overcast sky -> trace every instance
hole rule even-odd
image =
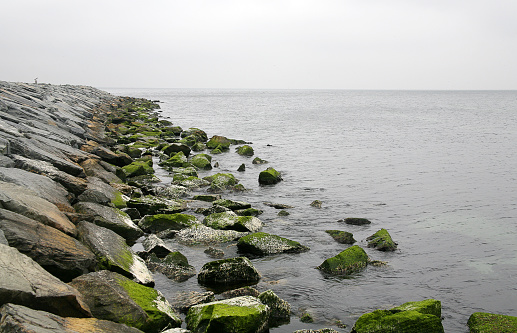
[[[517,89],[517,1],[513,0],[278,0],[101,0],[14,0],[2,2],[0,13],[0,80],[31,82],[38,76],[40,82],[59,84],[81,84],[102,87],[224,88],[400,89]]]

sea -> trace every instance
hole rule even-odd
[[[290,303],[293,314],[289,323],[269,330],[276,333],[305,329],[333,328],[339,332],[349,332],[359,315],[378,309],[388,309],[407,302],[433,298],[441,301],[444,332],[468,332],[467,321],[471,314],[479,311],[517,316],[517,91],[394,91],[348,90],[128,89],[105,89],[114,95],[140,97],[160,101],[160,116],[185,129],[193,127],[203,129],[210,136],[219,135],[251,142],[255,152],[252,158],[238,155],[232,146],[230,151],[213,157],[220,167],[200,173],[200,177],[219,172],[232,172],[249,191],[241,193],[227,193],[224,197],[248,202],[265,212],[258,217],[265,223],[263,231],[291,239],[310,247],[310,251],[299,254],[284,254],[251,259],[263,277],[256,287],[261,291],[271,289],[281,298]],[[328,276],[315,268],[325,260],[338,254],[349,246],[335,242],[324,230],[341,230],[350,232],[371,259],[386,262],[384,266],[369,266],[361,272],[345,277]],[[169,299],[178,291],[205,291],[194,277],[185,282],[173,282],[158,274],[156,287]],[[399,248],[393,252],[383,252],[367,247],[366,238],[382,228],[387,229]],[[200,248],[181,246],[170,239],[169,244],[183,253],[198,271],[209,259]],[[271,166],[282,173],[283,182],[270,186],[259,186],[258,173]],[[276,209],[266,206],[264,201],[291,205],[288,216],[279,217]],[[372,223],[365,226],[346,225],[341,220],[348,217],[368,218]],[[217,246],[229,257],[240,255],[232,243]],[[307,312],[314,318],[314,323],[302,323],[298,317]],[[250,163],[255,156],[270,162],[264,166]],[[158,173],[163,182],[170,182],[170,176],[163,170]],[[316,200],[323,202],[321,209],[309,205]],[[238,173],[237,168],[244,163],[247,169]]]

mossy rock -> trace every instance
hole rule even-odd
[[[166,146],[161,149],[162,152],[167,155],[172,156],[181,151],[187,157],[190,155],[191,149],[186,145],[179,143],[173,143],[171,144]]]
[[[172,214],[162,214],[148,215],[143,217],[138,224],[141,229],[147,232],[151,233],[155,233],[170,229],[175,230],[179,230],[190,227],[198,222],[195,216],[179,213]]]
[[[149,256],[146,261],[147,265],[151,271],[156,272],[162,273],[170,279],[179,282],[183,282],[196,275],[196,271],[194,267],[189,264],[187,259],[184,255],[177,251],[169,253],[165,258],[162,259],[156,256],[154,253]]]
[[[217,205],[222,206],[234,211],[236,210],[243,209],[251,208],[251,204],[241,201],[235,201],[227,199],[219,199],[215,201],[214,200],[213,205]]]
[[[284,324],[289,323],[290,319],[291,312],[291,308],[290,304],[286,301],[279,298],[273,291],[269,289],[269,290],[262,292],[258,297],[261,302],[269,307],[271,311],[270,320],[270,326],[279,326],[280,324]]]
[[[242,209],[238,209],[234,211],[237,215],[242,216],[254,216],[256,217],[262,214],[263,212],[264,211],[255,208],[249,207],[251,208]]]
[[[180,136],[181,132],[183,131],[181,127],[179,126],[165,126],[167,127],[162,127],[161,132],[162,130],[162,137],[173,136]]]
[[[187,157],[185,156],[184,152],[180,151],[168,159],[159,163],[160,166],[168,168],[181,167],[189,167],[190,163],[187,161]]]
[[[262,228],[263,224],[258,218],[251,216],[239,216],[231,211],[225,211],[227,212],[216,213],[208,215],[202,223],[214,229],[223,230],[234,230],[244,232],[256,232]]]
[[[252,147],[248,145],[244,145],[242,146],[237,148],[237,152],[239,155],[246,156],[252,156],[254,155],[254,151]]]
[[[282,181],[281,174],[273,168],[267,168],[267,169],[261,172],[260,171],[258,182],[262,185],[272,185]]]
[[[208,194],[204,195],[195,195],[193,198],[193,200],[198,200],[202,201],[211,202],[221,199],[221,195],[217,194]]]
[[[183,186],[189,189],[194,189],[202,187],[209,186],[210,182],[200,178],[192,176],[187,177],[183,176],[184,177],[176,177],[176,181],[175,179],[174,182],[175,184]]]
[[[210,182],[210,191],[215,192],[222,192],[226,190],[232,189],[238,182],[234,175],[230,173],[217,173],[217,174],[210,176],[202,178]]]
[[[240,252],[262,256],[280,253],[301,253],[309,250],[308,246],[304,246],[297,242],[279,236],[261,232],[257,232],[243,237],[239,239],[237,246]]]
[[[336,230],[326,230],[325,232],[327,233],[335,240],[339,243],[346,244],[352,244],[356,242],[357,241],[353,238],[353,234],[348,232]]]
[[[195,168],[193,167],[175,167],[177,168],[173,168],[172,171],[174,175],[180,175],[186,177],[191,177],[189,176],[198,177],[198,174]]]
[[[390,310],[378,310],[362,315],[356,322],[351,332],[354,333],[373,333],[390,332],[413,333],[443,333],[444,331],[441,321],[441,317],[435,314],[441,314],[441,302],[432,299],[418,302],[409,302]]]
[[[363,218],[349,217],[339,221],[337,222],[345,222],[346,224],[353,225],[364,225],[371,224],[371,221],[367,220],[369,219]]]
[[[392,239],[390,235],[386,229],[381,229],[371,236],[366,239],[368,242],[368,247],[372,247],[378,250],[383,251],[394,251],[397,249],[397,245]]]
[[[195,137],[197,141],[202,142],[206,142],[208,141],[208,137],[205,131],[202,130],[198,128],[189,128],[181,133],[181,137],[183,138],[190,137]]]
[[[198,282],[203,285],[210,287],[223,288],[226,286],[231,286],[250,285],[258,283],[261,277],[259,273],[248,258],[244,257],[237,257],[235,258],[223,259],[209,262],[204,264],[198,275]]]
[[[142,216],[148,215],[163,214],[168,214],[179,213],[187,209],[185,202],[178,200],[174,200],[157,197],[151,195],[147,195],[139,198],[133,198],[126,203],[129,208],[136,208]]]
[[[228,150],[232,142],[227,138],[223,136],[219,136],[215,135],[206,143],[206,146],[210,149],[218,149],[222,151]]]
[[[270,313],[269,307],[261,303],[257,298],[250,296],[242,296],[225,300],[192,306],[189,310],[186,318],[187,328],[194,333],[218,333],[222,332],[235,333],[264,333],[268,331],[268,320]]]
[[[211,156],[209,160],[207,156],[207,154],[198,154],[193,157],[190,161],[191,164],[200,169],[207,170],[208,170],[212,169],[211,160]]]
[[[252,164],[266,164],[269,162],[258,157],[255,157],[252,162]]]
[[[149,162],[145,161],[135,161],[121,168],[127,178],[145,175],[154,174],[154,170],[152,166],[152,160],[150,165]]]
[[[206,226],[202,224],[196,224],[189,228],[182,229],[176,233],[175,238],[179,243],[189,245],[211,245],[220,243],[224,243],[234,241],[248,234],[244,232],[240,232],[233,230],[217,230]]]
[[[200,142],[196,142],[191,148],[192,151],[199,152],[203,151],[207,148],[206,144]]]
[[[330,274],[343,275],[348,275],[361,270],[367,266],[368,261],[368,257],[365,251],[360,247],[356,245],[348,248],[337,255],[331,258],[327,259],[319,266],[317,268],[325,272]]]
[[[510,333],[517,332],[517,317],[513,316],[479,312],[475,312],[469,317],[468,324],[471,333]]]

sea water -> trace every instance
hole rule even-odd
[[[114,94],[159,100],[163,117],[184,128],[195,127],[205,130],[209,136],[219,135],[251,142],[257,156],[268,161],[268,165],[253,165],[250,158],[237,155],[234,150],[213,157],[220,167],[200,175],[231,171],[249,191],[225,196],[248,202],[265,212],[258,217],[265,223],[263,231],[296,240],[312,249],[308,253],[285,254],[253,259],[253,263],[264,277],[257,286],[260,291],[270,289],[291,304],[293,313],[290,324],[271,329],[271,332],[291,332],[296,329],[330,327],[346,333],[361,314],[377,309],[394,307],[405,302],[433,298],[442,301],[443,324],[446,332],[467,332],[466,321],[473,312],[481,311],[517,316],[517,91],[401,91],[146,89],[105,89]],[[314,267],[348,247],[335,241],[324,231],[330,229],[350,231],[372,260],[387,261],[387,266],[368,268],[349,277],[328,277]],[[387,253],[368,248],[365,239],[381,228],[387,229],[398,244],[398,251]],[[168,297],[181,290],[203,291],[195,277],[179,284],[157,274],[157,287]],[[181,250],[198,271],[210,259],[198,248],[189,248],[170,241],[172,246]],[[258,173],[268,167],[273,167],[282,173],[283,181],[275,186],[258,186]],[[291,205],[290,216],[278,217],[276,209],[263,205],[265,201]],[[338,221],[347,217],[364,217],[373,222],[366,226],[351,226]],[[301,323],[297,317],[306,311],[316,319],[313,324]],[[239,255],[233,245],[220,247],[228,257]],[[314,199],[322,201],[322,209],[309,206]],[[336,319],[348,325],[343,329],[335,326]],[[235,171],[243,162],[246,166],[246,172]],[[171,182],[169,177],[162,172],[162,180]]]

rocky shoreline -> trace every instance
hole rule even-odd
[[[295,241],[262,232],[261,211],[247,203],[224,198],[225,193],[246,190],[231,173],[218,173],[200,179],[198,171],[213,169],[212,156],[226,152],[234,145],[239,155],[254,156],[253,148],[246,142],[219,136],[208,137],[203,130],[195,128],[185,129],[159,117],[159,104],[150,100],[115,96],[94,88],[82,86],[13,83],[0,81],[0,332],[264,332],[289,322],[292,307],[269,289],[261,293],[253,287],[262,277],[248,258],[285,253],[301,253],[311,249]],[[424,300],[405,304],[389,310],[379,310],[360,316],[351,332],[382,332],[388,329],[399,332],[443,332],[440,301]],[[362,248],[354,245],[317,266],[324,274],[352,274],[370,264],[382,264],[370,260]],[[154,286],[153,272],[159,272],[175,282],[196,278],[206,292],[186,292],[169,301]],[[493,327],[516,331],[515,317],[476,313],[468,320],[471,332],[494,332]],[[198,273],[183,254],[169,247],[164,240],[172,238],[181,244],[197,246],[211,258]],[[397,246],[386,229],[382,229],[368,238],[368,246],[381,251],[395,251]],[[257,181],[264,186],[271,186],[283,180],[279,172],[265,166]],[[232,242],[243,256],[224,259],[224,254],[212,245]],[[353,234],[338,230],[327,230],[335,240],[344,244],[354,244]],[[154,173],[158,168],[167,170],[172,177],[172,184],[163,185]],[[339,332],[336,324],[336,329],[304,330],[296,332]],[[369,223],[366,219],[348,218],[345,223]],[[268,163],[257,157],[253,163]],[[143,251],[133,250],[136,242]]]

